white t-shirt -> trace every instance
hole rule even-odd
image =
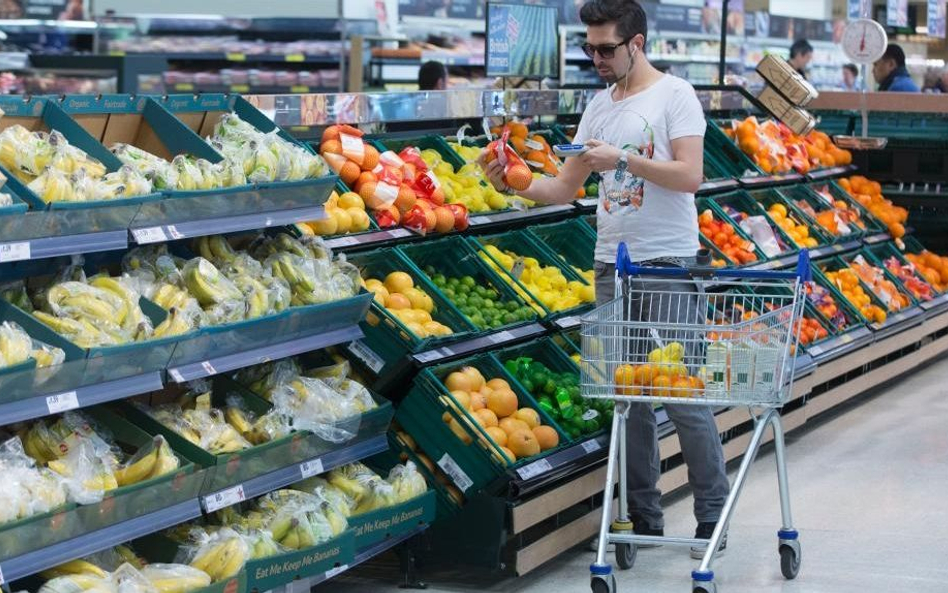
[[[597,219],[598,237],[594,257],[599,262],[614,263],[619,242],[625,241],[632,261],[642,261],[660,257],[693,257],[699,247],[697,215],[693,194],[670,190],[628,173],[615,180],[616,170],[601,173]],[[671,140],[689,136],[704,136],[706,125],[703,110],[691,85],[683,79],[666,74],[648,88],[621,101],[614,101],[611,87],[596,95],[583,114],[574,142],[580,145],[591,139],[597,139],[622,149],[660,161],[673,161]]]

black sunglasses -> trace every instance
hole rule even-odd
[[[614,57],[617,48],[627,44],[632,38],[628,38],[617,44],[605,44],[595,45],[588,43],[584,43],[581,48],[585,55],[590,58],[593,59],[596,52],[604,59],[611,59]]]

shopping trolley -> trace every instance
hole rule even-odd
[[[767,427],[773,427],[782,523],[778,546],[782,574],[788,579],[796,578],[801,562],[801,547],[791,517],[782,425],[779,410],[791,392],[799,323],[804,304],[803,287],[809,279],[809,256],[804,249],[800,254],[796,272],[715,269],[707,266],[685,268],[633,266],[624,243],[619,246],[616,265],[616,298],[581,318],[581,386],[584,397],[613,399],[615,404],[596,560],[590,567],[592,593],[614,593],[617,583],[605,553],[610,542],[615,544],[616,565],[625,570],[634,565],[637,544],[707,545],[700,567],[692,572],[692,593],[715,593],[717,589],[711,567]],[[675,405],[746,406],[756,426],[718,521],[710,539],[634,535],[629,517],[626,482],[626,420],[631,403]],[[616,519],[612,519],[616,473],[619,483]]]

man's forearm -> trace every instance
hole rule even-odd
[[[691,193],[695,193],[699,187],[703,177],[702,166],[697,167],[692,163],[680,161],[657,161],[630,154],[629,159],[629,168],[630,172],[654,184],[670,190]]]

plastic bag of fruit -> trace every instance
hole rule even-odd
[[[511,188],[517,191],[523,191],[530,187],[533,177],[528,166],[508,143],[511,132],[509,128],[504,128],[500,138],[489,143],[486,149],[486,163],[497,159],[504,168],[504,182]]]

